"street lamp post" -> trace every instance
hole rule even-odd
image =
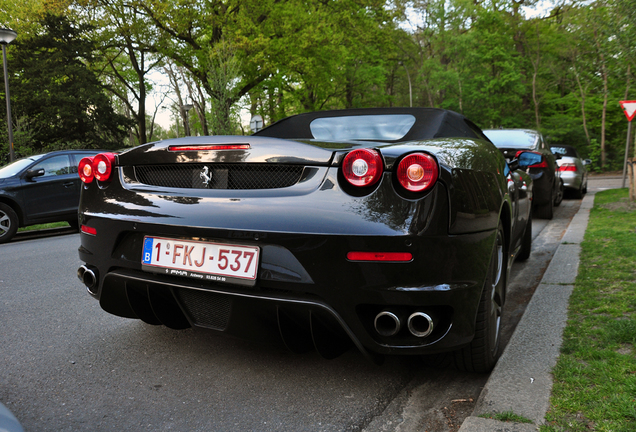
[[[6,53],[6,46],[10,43],[17,37],[17,33],[13,30],[4,28],[0,28],[0,43],[2,47],[5,87],[5,94],[7,111],[8,134],[10,150],[10,162],[13,162],[15,158],[14,151],[13,135],[11,113],[10,97],[8,75],[8,71]]]

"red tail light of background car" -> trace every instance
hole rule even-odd
[[[87,184],[92,182],[94,178],[101,182],[104,182],[109,180],[113,172],[113,168],[116,164],[115,153],[102,153],[92,157],[86,157],[80,160],[78,167],[78,171],[81,181]]]
[[[559,165],[558,171],[563,172],[567,171],[571,171],[576,172],[577,170],[577,168],[575,164],[571,163],[563,163],[560,167]]]

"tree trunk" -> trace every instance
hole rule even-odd
[[[606,164],[606,150],[605,146],[606,142],[606,138],[605,134],[606,130],[606,119],[608,99],[608,75],[603,52],[602,52],[597,32],[595,29],[594,32],[595,40],[598,51],[601,64],[601,72],[603,80],[604,95],[603,102],[602,116],[601,131],[601,167],[604,168]]]
[[[585,97],[585,92],[582,86],[578,72],[575,67],[575,75],[576,79],[579,89],[581,97],[581,107],[583,127],[584,129],[587,141],[588,147],[591,143],[590,135],[588,130],[586,118],[585,103],[586,102]]]
[[[533,66],[532,87],[532,95],[535,113],[535,121],[537,130],[540,130],[540,118],[539,103],[537,95],[537,79],[540,60],[540,45],[538,23],[537,25],[537,46],[536,61],[531,61]]]

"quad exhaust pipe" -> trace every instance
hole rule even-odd
[[[421,338],[429,336],[432,332],[434,328],[434,323],[431,317],[427,313],[417,311],[410,315],[407,322],[407,326],[410,333],[415,336]]]
[[[374,322],[374,326],[376,330],[380,335],[385,336],[393,336],[397,334],[400,330],[401,326],[401,322],[399,318],[395,313],[388,311],[381,311],[375,318]]]
[[[83,265],[78,268],[77,273],[78,278],[86,287],[89,294],[93,295],[97,295],[97,269],[86,265]]]
[[[400,318],[396,313],[386,310],[377,314],[374,321],[374,329],[382,336],[388,337],[397,335],[403,326]],[[406,323],[408,331],[415,337],[422,338],[429,336],[434,331],[434,322],[430,315],[424,312],[416,311],[409,316]]]

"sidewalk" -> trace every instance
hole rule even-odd
[[[513,335],[480,395],[472,415],[463,422],[459,432],[525,432],[536,431],[544,422],[544,418],[549,406],[549,400],[553,383],[551,371],[555,365],[560,352],[563,330],[566,324],[569,298],[578,272],[580,250],[596,191],[622,187],[622,177],[598,177],[589,179],[588,192],[582,202],[579,210],[570,223],[546,271]],[[533,424],[505,422],[478,417],[483,414],[503,413],[510,412],[532,420]]]

